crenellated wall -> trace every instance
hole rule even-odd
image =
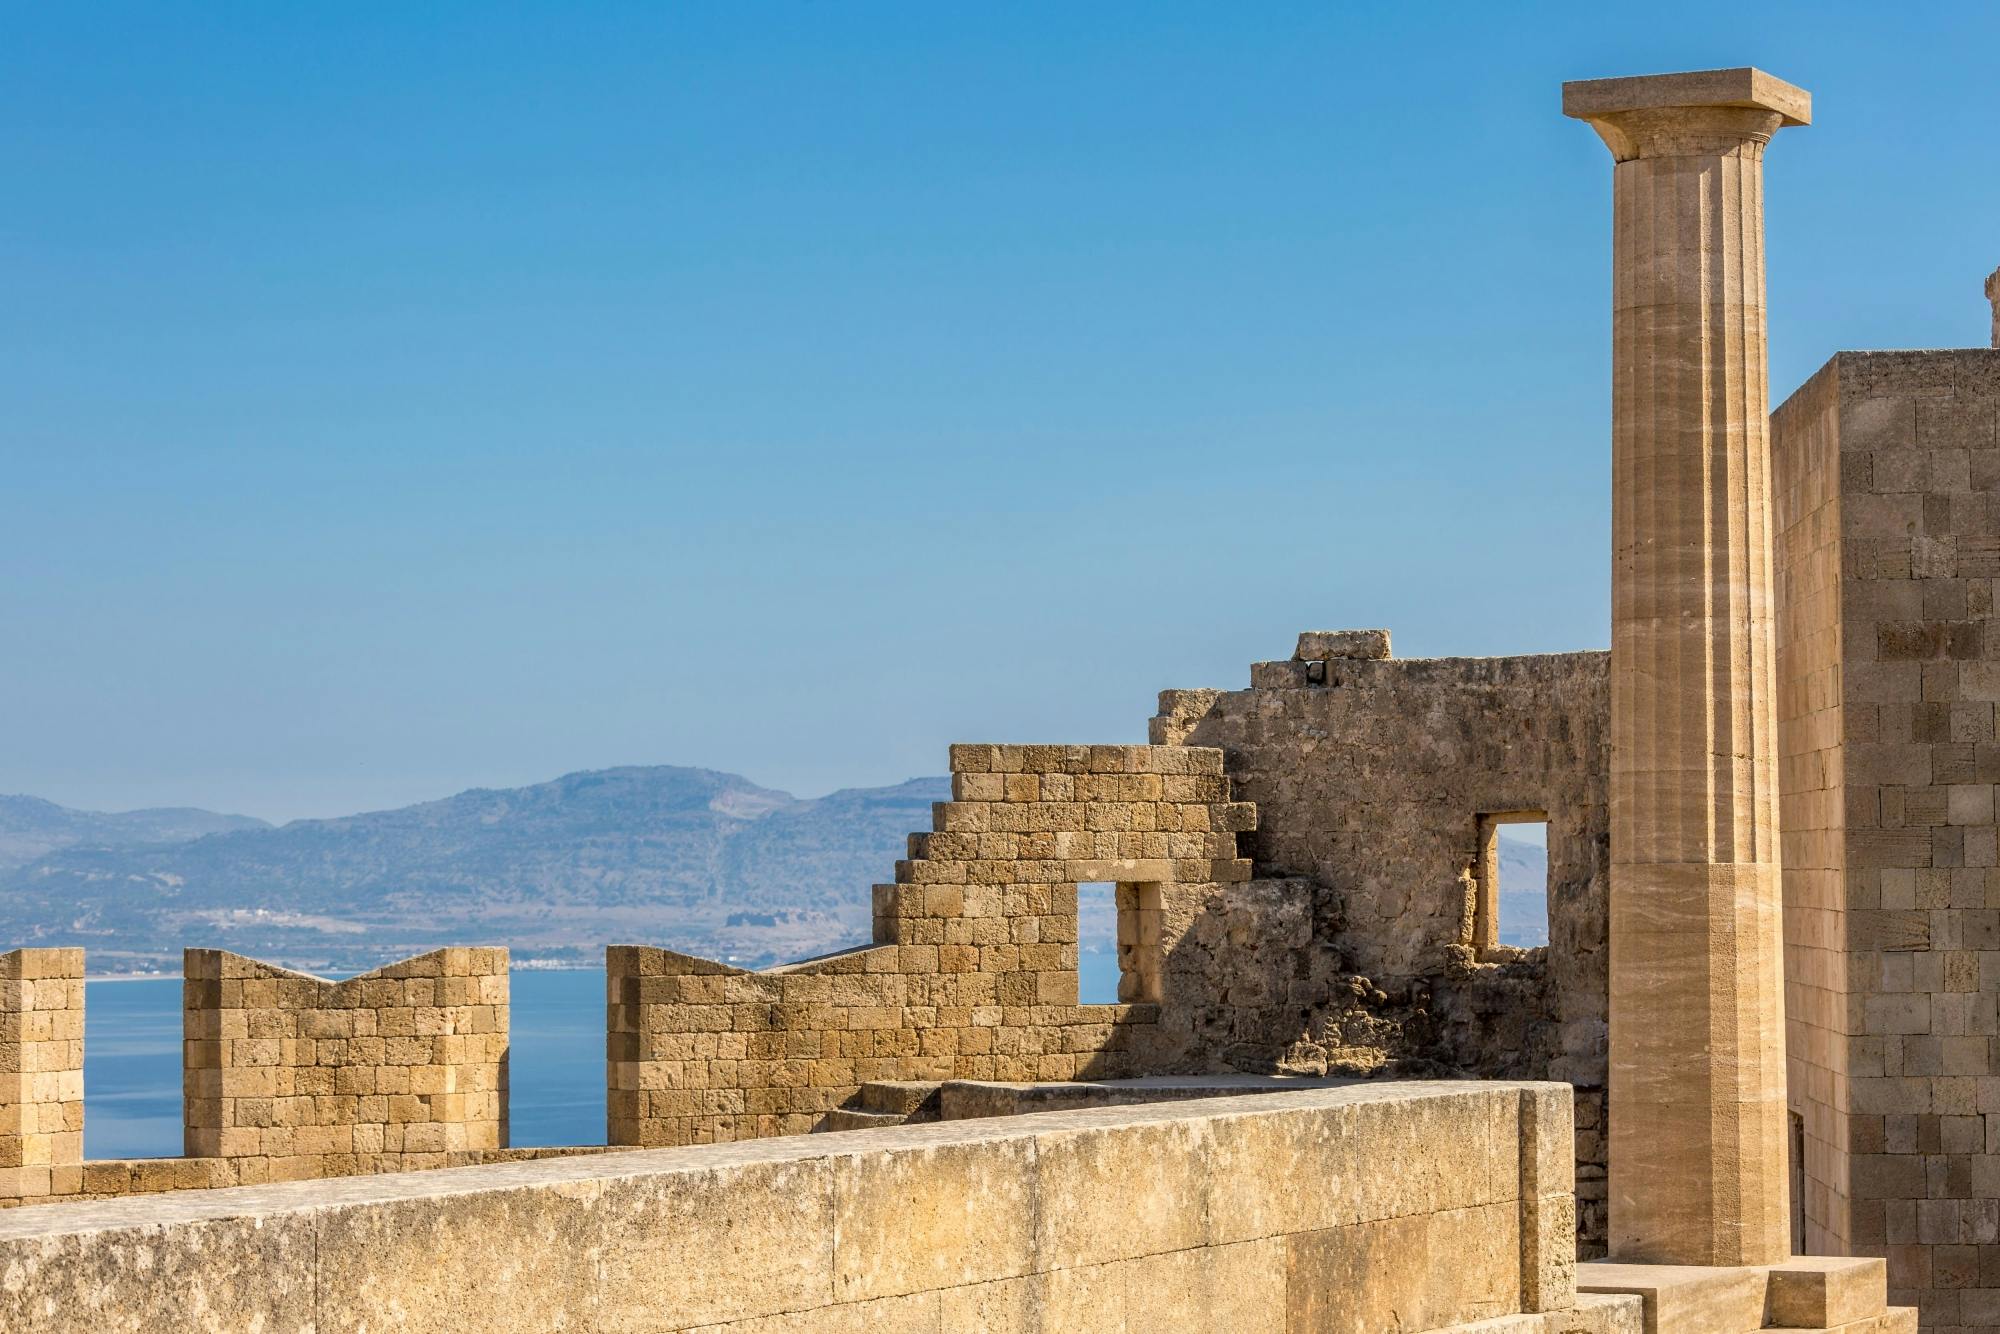
[[[448,947],[335,983],[219,950],[187,950],[184,991],[186,1150],[189,1156],[237,1159],[239,1179],[245,1183],[442,1166],[451,1151],[499,1149],[507,1143],[508,964],[505,949]]]
[[[183,992],[185,1157],[89,1160],[82,1155],[84,1007],[83,950],[24,949],[0,956],[0,1206],[255,1184],[271,1181],[512,1161],[600,1151],[598,1146],[518,1150],[507,1147],[508,973],[505,949],[442,949],[337,983],[217,950],[187,950]]]

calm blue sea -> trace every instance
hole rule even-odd
[[[92,1158],[178,1156],[182,1151],[181,1080],[181,981],[177,979],[87,982],[85,1066],[85,1154]],[[521,1147],[605,1142],[605,976],[601,970],[516,971],[511,978],[511,1143]]]
[[[96,980],[87,984],[85,1067],[85,1154],[91,1158],[178,1156],[182,1151],[181,1076],[181,980]],[[601,970],[515,971],[511,979],[511,1143],[518,1147],[602,1144],[605,1137],[605,976]],[[1088,1004],[1115,1001],[1117,974],[1115,954],[1085,952],[1081,957],[1080,997]]]

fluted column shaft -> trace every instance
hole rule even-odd
[[[1762,105],[1645,105],[1588,116],[1615,154],[1610,1000],[1610,1249],[1618,1260],[1711,1265],[1777,1262],[1789,1255],[1788,1126],[1785,1083],[1772,546],[1761,168],[1766,143],[1788,117]]]

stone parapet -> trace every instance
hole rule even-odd
[[[758,1331],[826,1334],[858,1328],[1044,1331],[1368,1329],[1637,1333],[1636,1300],[1577,1301],[1568,1214],[1568,1090],[1555,1085],[1462,1082],[1373,1086],[938,1125],[406,1175],[314,1182],[18,1211],[0,1219],[0,1326],[45,1332],[188,1328]]]
[[[184,1068],[187,1156],[235,1159],[238,1180],[248,1182],[442,1166],[453,1151],[495,1150],[506,1146],[506,1066],[509,1007],[507,951],[497,948],[447,948],[335,983],[220,950],[185,951]]]

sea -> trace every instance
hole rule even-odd
[[[89,980],[86,985],[84,1151],[90,1159],[178,1156],[182,1153],[182,984],[179,978]],[[514,1148],[605,1143],[605,973],[601,970],[515,970],[511,976],[510,1139]],[[1080,956],[1079,996],[1086,1004],[1115,1001],[1118,975],[1115,953],[1084,951]]]

